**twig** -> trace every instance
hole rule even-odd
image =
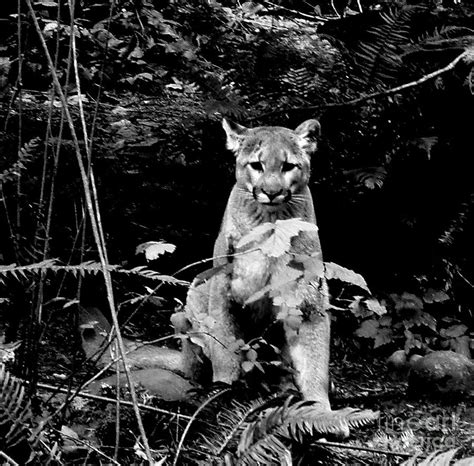
[[[63,437],[65,437],[73,441],[85,446],[89,449],[95,452],[99,455],[105,458],[111,462],[115,464],[120,466],[120,463],[114,459],[104,453],[89,442],[83,440],[72,436],[67,434],[60,430],[56,429],[51,429],[55,431],[58,433]]]
[[[278,10],[283,10],[301,17],[302,18],[308,19],[313,21],[315,20],[324,22],[328,21],[328,19],[320,16],[315,15],[311,15],[279,5],[277,5],[269,1],[263,1],[263,4],[277,9]]]
[[[0,451],[0,457],[7,461],[9,463],[5,463],[12,466],[18,466],[20,465],[16,462],[9,456],[1,450]]]
[[[249,119],[249,121],[256,121],[271,116],[287,113],[291,113],[303,111],[311,111],[355,105],[378,97],[386,97],[406,90],[424,83],[437,77],[451,70],[462,60],[474,52],[471,50],[465,50],[446,66],[430,73],[416,80],[387,90],[379,91],[344,102],[294,108],[278,110],[258,115]]]
[[[410,458],[412,455],[408,453],[398,452],[393,452],[393,451],[364,447],[352,445],[335,442],[329,442],[323,440],[319,440],[312,443],[317,444],[323,446],[335,447],[343,449],[349,449],[361,451],[364,451],[386,455],[398,456],[401,457]]]
[[[189,416],[158,408],[138,403],[138,406],[141,410],[146,411],[168,415],[172,417],[177,417],[189,421],[193,418]],[[83,392],[78,392],[74,395],[87,399],[90,399],[96,401],[100,401],[108,403],[114,404],[118,401],[115,399],[106,397],[98,395],[95,395]],[[47,384],[41,383],[37,383],[38,388],[49,391],[55,391],[67,394],[69,389],[62,388]],[[124,400],[120,400],[121,406],[129,407],[133,407],[133,402],[128,401]]]
[[[209,398],[202,404],[199,407],[195,412],[189,421],[184,430],[177,448],[175,456],[173,463],[173,466],[177,466],[179,456],[183,446],[184,442],[186,436],[189,431],[192,424],[197,417],[200,412],[209,404],[217,398],[226,392],[230,391],[230,388],[226,388],[221,390],[217,393]]]

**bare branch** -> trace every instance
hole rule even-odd
[[[417,80],[386,90],[379,91],[344,102],[302,107],[291,108],[291,109],[278,110],[262,114],[249,119],[249,121],[253,121],[260,120],[267,117],[287,113],[292,113],[302,111],[311,111],[348,106],[362,103],[366,101],[380,97],[387,97],[391,95],[396,94],[411,88],[418,86],[443,74],[453,69],[459,62],[473,54],[472,49],[468,49],[459,55],[447,65],[442,68],[425,75]]]

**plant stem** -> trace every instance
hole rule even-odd
[[[132,378],[126,362],[125,352],[126,354],[125,346],[122,338],[116,310],[114,300],[113,288],[106,253],[105,245],[102,241],[103,235],[103,229],[97,218],[91,193],[90,183],[82,158],[79,142],[65,96],[63,92],[46,43],[41,31],[37,17],[31,2],[31,0],[26,0],[33,22],[47,61],[57,93],[62,103],[75,148],[75,153],[79,168],[81,178],[83,185],[86,205],[91,224],[93,235],[97,246],[107,293],[107,297],[116,334],[119,352],[121,356],[127,381],[132,399],[134,411],[140,433],[144,446],[148,462],[152,465],[153,459],[139,409],[138,404],[138,400]],[[73,60],[77,61],[77,57],[73,55]],[[70,33],[74,37],[74,30]],[[88,148],[87,139],[86,141],[86,148]]]

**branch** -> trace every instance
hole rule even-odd
[[[318,440],[312,443],[317,444],[323,447],[333,447],[345,449],[350,449],[360,451],[364,451],[372,453],[410,458],[412,455],[408,453],[398,452],[391,451],[359,446],[351,445],[335,442],[330,442],[323,440]]]
[[[302,111],[312,111],[330,108],[334,108],[355,105],[379,97],[386,97],[406,90],[415,87],[435,78],[440,75],[452,70],[460,61],[473,54],[472,48],[466,50],[458,56],[446,66],[430,73],[416,80],[387,90],[379,91],[344,102],[319,105],[314,106],[300,107],[290,109],[278,110],[259,115],[250,119],[250,121],[260,120],[267,117],[285,113],[290,113]]]
[[[275,9],[276,11],[281,10],[289,12],[302,18],[314,21],[325,22],[330,20],[321,16],[307,14],[302,12],[278,5],[269,1],[263,1],[262,3],[268,7],[276,8]],[[268,11],[271,12],[271,10]]]
[[[146,405],[138,403],[138,407],[144,411],[148,411],[156,413],[165,414],[174,417],[183,419],[189,421],[193,418],[189,416]],[[96,401],[100,401],[113,404],[117,403],[117,400],[115,399],[83,392],[78,392],[74,395],[84,398]],[[52,385],[42,383],[38,383],[37,386],[41,389],[54,392],[60,392],[68,395],[71,391],[66,388],[57,387]],[[134,407],[134,403],[130,401],[120,400],[120,405],[132,408]]]

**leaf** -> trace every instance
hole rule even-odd
[[[406,328],[410,328],[414,326],[424,326],[429,328],[434,331],[436,331],[436,325],[437,321],[433,316],[426,312],[417,309],[412,316],[408,319],[404,319],[403,322]]]
[[[135,253],[137,255],[144,252],[146,260],[149,261],[155,260],[161,255],[165,253],[172,253],[176,250],[176,246],[172,244],[160,241],[158,242],[154,241],[150,241],[141,244],[137,246]]]
[[[462,324],[457,324],[459,325],[453,325],[446,329],[443,332],[446,337],[456,338],[466,334],[468,328],[466,325]]]
[[[426,303],[430,304],[435,303],[440,303],[446,301],[450,299],[448,295],[445,291],[441,290],[436,290],[432,288],[429,288],[425,293],[423,297],[423,299]]]
[[[396,310],[422,310],[424,306],[423,305],[423,301],[417,296],[411,293],[405,292],[401,295],[390,295],[394,301]]]
[[[328,262],[325,263],[326,275],[326,279],[331,280],[335,279],[351,285],[360,288],[364,290],[370,294],[370,291],[364,278],[359,274],[351,270],[334,263]]]
[[[273,294],[275,291],[276,293],[274,297],[281,295],[283,300],[286,296],[281,292],[287,285],[295,283],[295,286],[297,280],[303,276],[303,272],[290,267],[286,267],[273,277],[271,283],[252,295],[246,300],[244,304],[247,305],[252,303],[264,297],[268,293]]]
[[[310,231],[317,232],[317,225],[303,221],[301,219],[295,218],[296,219],[278,220],[274,223],[265,223],[255,228],[247,235],[242,238],[237,245],[237,250],[252,242],[259,242],[258,246],[263,253],[270,257],[279,257],[290,251],[292,238],[298,236],[300,232]],[[261,238],[270,232],[270,236],[262,241]]]
[[[250,372],[255,367],[255,363],[251,361],[243,361],[241,365],[243,371],[246,373]]]
[[[392,342],[393,338],[393,333],[391,329],[392,328],[388,328],[382,327],[384,328],[379,328],[379,329],[375,337],[374,344],[374,348],[376,348]]]
[[[247,351],[246,356],[247,360],[253,362],[254,362],[257,360],[258,356],[257,350],[256,352],[255,349],[251,348]]]
[[[58,5],[58,3],[56,1],[40,0],[33,3],[36,5],[38,5],[46,7],[57,7]]]
[[[374,298],[372,298],[364,301],[363,301],[367,308],[367,309],[376,314],[380,316],[387,313],[387,309],[386,309],[385,305],[381,304],[380,301]]]
[[[237,250],[241,249],[245,246],[252,242],[260,240],[262,236],[268,233],[273,231],[275,227],[275,224],[268,222],[266,222],[254,228],[246,235],[241,238],[237,245]]]
[[[379,324],[376,320],[372,319],[367,320],[363,321],[359,328],[355,332],[357,336],[365,338],[370,338],[375,339],[376,336],[379,330]]]
[[[289,263],[289,267],[295,267],[301,265],[302,269],[304,272],[304,279],[309,283],[314,281],[324,276],[324,263],[321,257],[321,253],[317,253],[311,256],[305,255],[295,255],[294,260]]]
[[[349,304],[349,309],[355,317],[360,318],[365,318],[371,315],[371,313],[366,307],[362,305],[362,297],[360,296],[355,296],[353,301]],[[345,310],[342,307],[341,310]]]

